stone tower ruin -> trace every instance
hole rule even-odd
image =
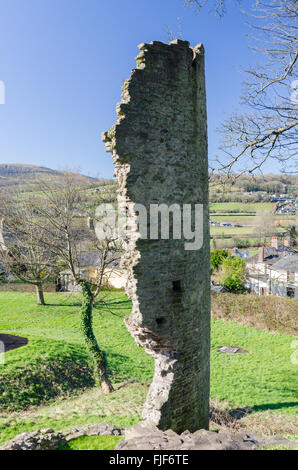
[[[128,234],[128,246],[122,261],[124,267],[128,273],[127,291],[132,301],[132,313],[126,320],[126,325],[138,344],[155,358],[155,373],[143,410],[143,419],[148,424],[153,424],[164,430],[170,428],[177,432],[190,431],[208,427],[209,397],[210,298],[210,283],[208,197],[208,168],[205,79],[203,46],[190,47],[189,42],[177,40],[167,44],[155,41],[148,44],[141,44],[136,67],[122,88],[122,101],[117,106],[117,121],[111,130],[103,134],[107,152],[112,152],[118,189],[119,202],[125,201],[129,229]],[[201,230],[202,241],[198,249],[186,249],[187,238],[183,232],[180,238],[172,236],[168,238],[161,237],[160,229],[152,236],[152,219],[148,216],[146,224],[148,237],[142,235],[139,225],[139,208],[143,207],[149,214],[152,207],[157,208],[162,204],[169,208],[174,204],[181,208],[185,205],[202,207]],[[169,231],[173,231],[174,217],[169,209]]]

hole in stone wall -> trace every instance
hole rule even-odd
[[[165,323],[165,318],[157,318],[156,321],[157,325],[160,326]]]
[[[173,281],[172,284],[173,291],[177,292],[181,292],[182,288],[181,290],[181,281],[179,280],[175,281]]]

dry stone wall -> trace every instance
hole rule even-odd
[[[94,436],[109,435],[122,436],[124,433],[124,429],[110,424],[93,424],[72,429],[67,432],[63,431],[55,431],[49,428],[47,429],[37,430],[33,432],[26,432],[15,436],[12,440],[8,441],[2,446],[0,446],[0,450],[8,451],[15,450],[57,450],[59,446],[63,445],[74,439],[85,436]]]
[[[115,126],[103,135],[107,151],[112,152],[118,186],[118,197],[120,202],[124,201],[128,220],[128,247],[121,263],[128,273],[127,291],[132,300],[132,311],[125,323],[138,344],[155,358],[155,373],[143,411],[143,419],[150,425],[157,425],[161,430],[171,429],[177,432],[190,431],[208,427],[210,307],[208,188],[206,105],[204,61],[203,46],[190,47],[188,42],[177,40],[167,44],[155,42],[139,45],[140,52],[136,59],[137,67],[122,88],[122,101],[117,106],[117,120]],[[186,237],[182,234],[181,239],[161,239],[160,234],[154,239],[142,236],[138,224],[138,205],[142,205],[150,215],[152,204],[179,205],[180,209],[186,204],[194,208],[196,204],[202,205],[202,245],[200,249],[185,250]],[[170,218],[170,234],[172,233],[174,217]],[[147,230],[150,234],[150,216],[147,217]]]

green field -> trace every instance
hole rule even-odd
[[[221,235],[223,234],[231,237],[234,236],[240,236],[254,234],[256,233],[256,228],[252,226],[234,227],[225,227],[227,226],[220,227],[214,226],[216,227],[211,227],[210,230],[211,235]],[[280,227],[276,227],[273,233],[284,232],[284,229]]]
[[[269,202],[255,203],[244,203],[229,202],[225,203],[216,203],[210,204],[210,213],[247,213],[247,214],[251,213],[255,213],[259,211],[264,211],[269,212],[273,210],[275,205]]]
[[[109,307],[118,315],[111,315],[107,310],[101,313],[96,308],[94,314],[94,329],[99,342],[106,352],[111,378],[116,390],[112,395],[103,395],[95,388],[81,336],[78,309],[78,295],[46,294],[46,299],[50,305],[43,307],[35,305],[35,296],[27,293],[0,292],[0,332],[28,337],[29,342],[27,346],[6,353],[5,365],[0,365],[0,443],[21,432],[48,427],[56,429],[68,429],[76,425],[103,422],[123,426],[129,426],[140,420],[141,409],[153,374],[153,359],[136,345],[124,326],[123,317],[129,313],[131,304],[124,294],[116,292],[110,294]],[[211,368],[211,397],[216,401],[228,403],[231,408],[250,407],[252,417],[270,413],[285,417],[279,419],[290,423],[298,413],[297,388],[297,367],[291,363],[291,342],[296,338],[280,334],[273,334],[235,323],[213,319],[212,325]],[[218,348],[224,345],[236,345],[248,350],[250,354],[224,355],[218,352]]]
[[[216,227],[210,227],[210,234],[213,235],[222,235],[222,234],[231,236],[236,235],[244,235],[251,234],[255,232],[255,227],[246,226],[244,227],[228,227],[224,226],[220,227],[214,226]]]
[[[214,215],[212,212],[210,215],[210,219],[217,222],[229,222],[238,223],[242,225],[253,225],[255,222],[255,215],[236,215],[232,214],[222,215]]]
[[[266,202],[263,203],[216,203],[210,204],[210,220],[215,222],[230,223],[237,223],[242,227],[210,226],[210,234],[216,241],[216,248],[231,248],[235,246],[242,247],[250,247],[255,248],[264,243],[264,227],[262,223],[262,218],[261,214],[267,212],[270,220],[270,229],[267,234],[269,245],[271,236],[281,235],[280,243],[288,227],[296,224],[296,219],[294,215],[282,214],[274,214],[275,204]],[[210,246],[214,249],[214,240]]]

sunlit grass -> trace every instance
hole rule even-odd
[[[124,325],[123,317],[130,313],[131,303],[122,292],[109,293],[109,306],[116,315],[110,314],[107,308],[100,310],[96,308],[94,314],[94,329],[99,343],[106,352],[109,372],[116,391],[110,395],[102,395],[99,389],[94,388],[80,329],[79,304],[80,295],[46,294],[46,301],[50,304],[44,307],[35,305],[35,295],[26,293],[0,292],[0,332],[29,337],[29,345],[6,353],[6,364],[0,367],[0,394],[1,406],[0,419],[1,443],[21,432],[50,427],[57,430],[70,428],[82,424],[109,423],[121,426],[130,426],[140,419],[142,406],[152,378],[154,366],[152,357],[137,346]],[[291,364],[291,343],[296,338],[282,334],[273,334],[233,322],[212,319],[211,361],[211,397],[226,401],[235,407],[251,407],[252,413],[271,411],[288,417],[297,414],[297,365]],[[248,350],[249,354],[224,355],[217,350],[224,345],[238,346]]]
[[[101,436],[83,436],[72,440],[65,444],[60,446],[57,450],[110,450],[114,449],[119,442],[124,439],[122,438],[124,437],[105,435]]]

